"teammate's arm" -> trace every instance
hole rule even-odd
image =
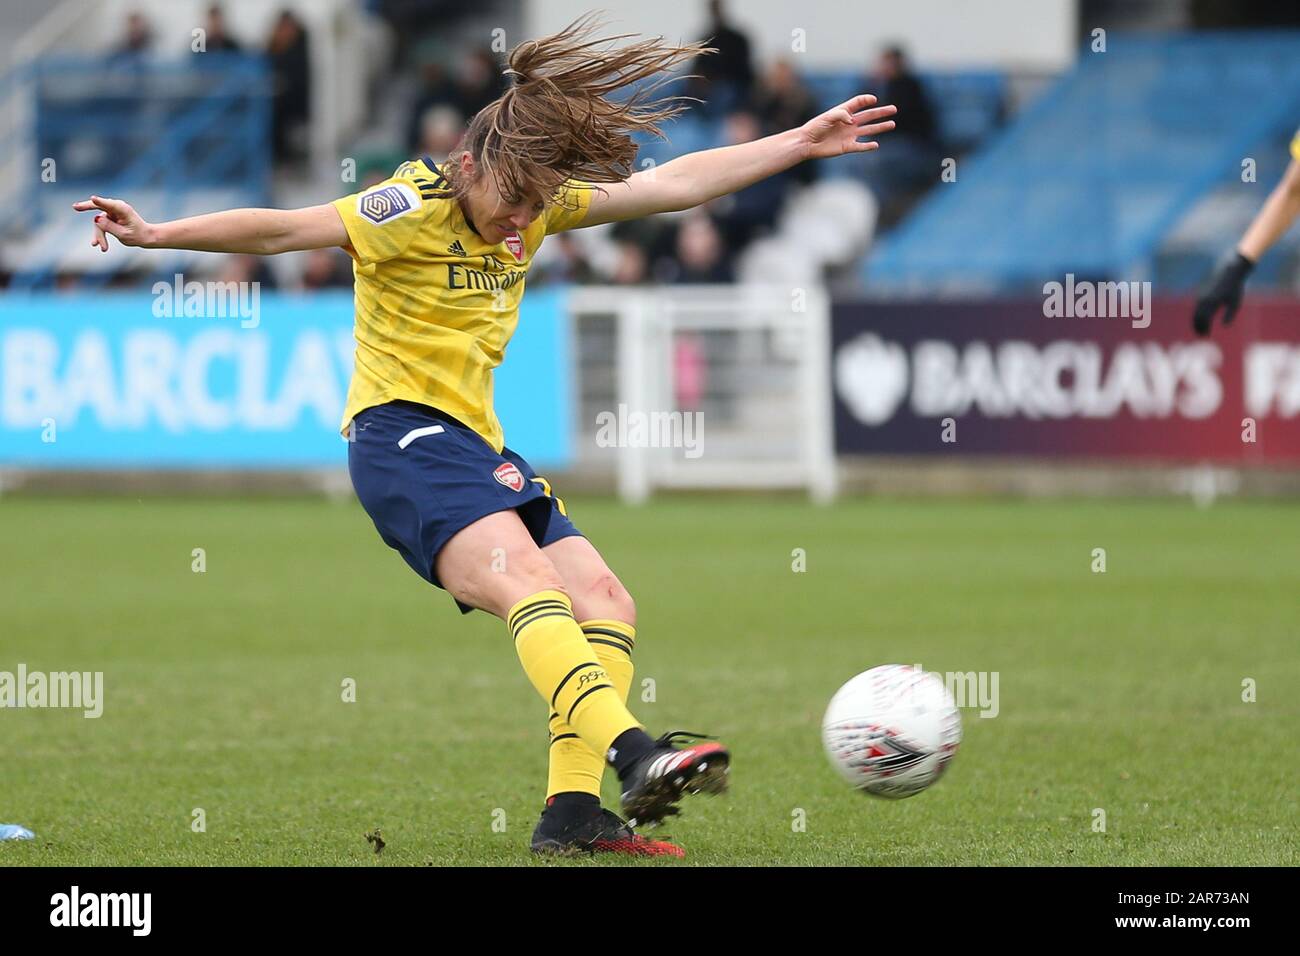
[[[266,255],[328,247],[349,245],[349,237],[338,210],[331,204],[288,210],[249,208],[224,211],[156,224],[147,222],[127,203],[122,200],[93,196],[72,205],[78,211],[96,211],[92,244],[108,252],[107,236],[111,235],[127,246]]]
[[[1218,264],[1197,301],[1193,316],[1193,328],[1201,336],[1209,334],[1215,316],[1222,308],[1224,325],[1232,321],[1241,303],[1246,279],[1256,263],[1300,215],[1300,159],[1292,159],[1282,179],[1270,194],[1265,203],[1233,251]]]
[[[1292,159],[1282,179],[1270,194],[1264,205],[1247,230],[1237,248],[1240,253],[1255,262],[1283,235],[1300,214],[1300,160]]]
[[[636,173],[624,182],[596,184],[589,210],[579,225],[583,227],[660,213],[687,209],[742,189],[807,160],[875,150],[880,144],[860,139],[893,130],[895,121],[886,119],[897,111],[893,105],[875,107],[876,97],[866,94],[854,97],[798,127],[751,142],[690,153],[651,169]]]

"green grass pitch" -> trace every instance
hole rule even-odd
[[[674,498],[637,510],[599,499],[570,501],[570,510],[638,599],[640,621],[633,709],[653,733],[682,728],[718,734],[733,748],[732,792],[723,799],[690,798],[666,832],[688,849],[687,864],[895,865],[899,864],[1296,865],[1300,711],[1300,506],[1238,501],[1199,511],[1187,502],[848,501],[825,509],[789,499]],[[30,826],[38,840],[0,844],[0,865],[460,864],[607,865],[609,860],[536,864],[526,847],[545,792],[545,709],[523,677],[501,623],[482,614],[463,617],[381,543],[358,505],[317,500],[17,500],[0,500],[0,669],[104,671],[105,711],[97,721],[68,710],[0,710],[0,822]],[[947,776],[929,792],[896,803],[860,796],[843,786],[820,751],[819,720],[831,693],[852,674],[882,662],[919,663],[929,670],[998,672],[999,715],[963,710],[964,742]],[[388,847],[377,857],[363,835],[379,826]],[[1093,573],[1093,548],[1106,549],[1106,573]],[[193,548],[205,549],[206,572],[191,571]],[[342,702],[344,679],[356,680],[356,703]],[[654,702],[641,702],[643,678],[654,679]],[[194,809],[205,811],[206,833],[191,830]],[[792,571],[796,548],[806,552],[806,571]],[[1245,680],[1254,681],[1257,700],[1242,701]]]

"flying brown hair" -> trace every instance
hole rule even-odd
[[[595,14],[587,14],[552,36],[522,42],[509,53],[507,71],[513,83],[503,95],[478,112],[470,123],[461,148],[452,154],[446,168],[454,195],[463,201],[472,184],[457,174],[460,155],[468,152],[483,174],[491,177],[501,195],[510,201],[536,194],[550,200],[568,179],[609,183],[628,179],[637,150],[631,134],[639,132],[665,138],[660,126],[685,110],[687,97],[658,95],[663,85],[675,79],[669,72],[701,53],[715,52],[699,43],[676,46],[659,37],[638,39],[635,34],[601,37],[595,35],[602,24]],[[624,87],[654,79],[617,103],[608,97]],[[624,46],[615,45],[630,38],[637,40]]]

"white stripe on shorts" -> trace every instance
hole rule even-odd
[[[402,437],[398,443],[399,448],[404,450],[415,440],[422,437],[435,434],[443,433],[445,428],[441,425],[435,425],[412,430]]]

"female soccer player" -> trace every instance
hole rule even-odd
[[[299,210],[238,209],[152,225],[121,200],[93,196],[73,208],[95,212],[93,244],[107,252],[109,235],[129,246],[268,255],[340,245],[354,258],[356,356],[344,417],[353,487],[384,540],[423,578],[451,593],[463,611],[480,608],[505,620],[526,675],[547,703],[551,738],[547,801],[531,845],[536,852],[606,851],[645,855],[684,855],[673,843],[645,839],[600,804],[600,779],[607,761],[620,777],[624,813],[635,823],[654,823],[673,813],[683,793],[720,792],[725,786],[730,753],[716,741],[677,746],[681,732],[652,739],[625,706],[633,675],[636,612],[630,595],[528,462],[507,447],[492,405],[492,375],[516,326],[528,268],[546,234],[689,208],[744,188],[805,160],[873,150],[878,144],[864,139],[892,129],[894,108],[861,94],[798,127],[757,141],[690,154],[633,176],[634,132],[654,133],[683,108],[675,98],[608,98],[621,87],[657,78],[702,52],[700,45],[670,46],[661,39],[595,38],[595,22],[585,17],[556,35],[518,45],[508,57],[512,87],[472,119],[460,148],[440,167],[427,158],[402,164],[390,179],[359,194]]]

